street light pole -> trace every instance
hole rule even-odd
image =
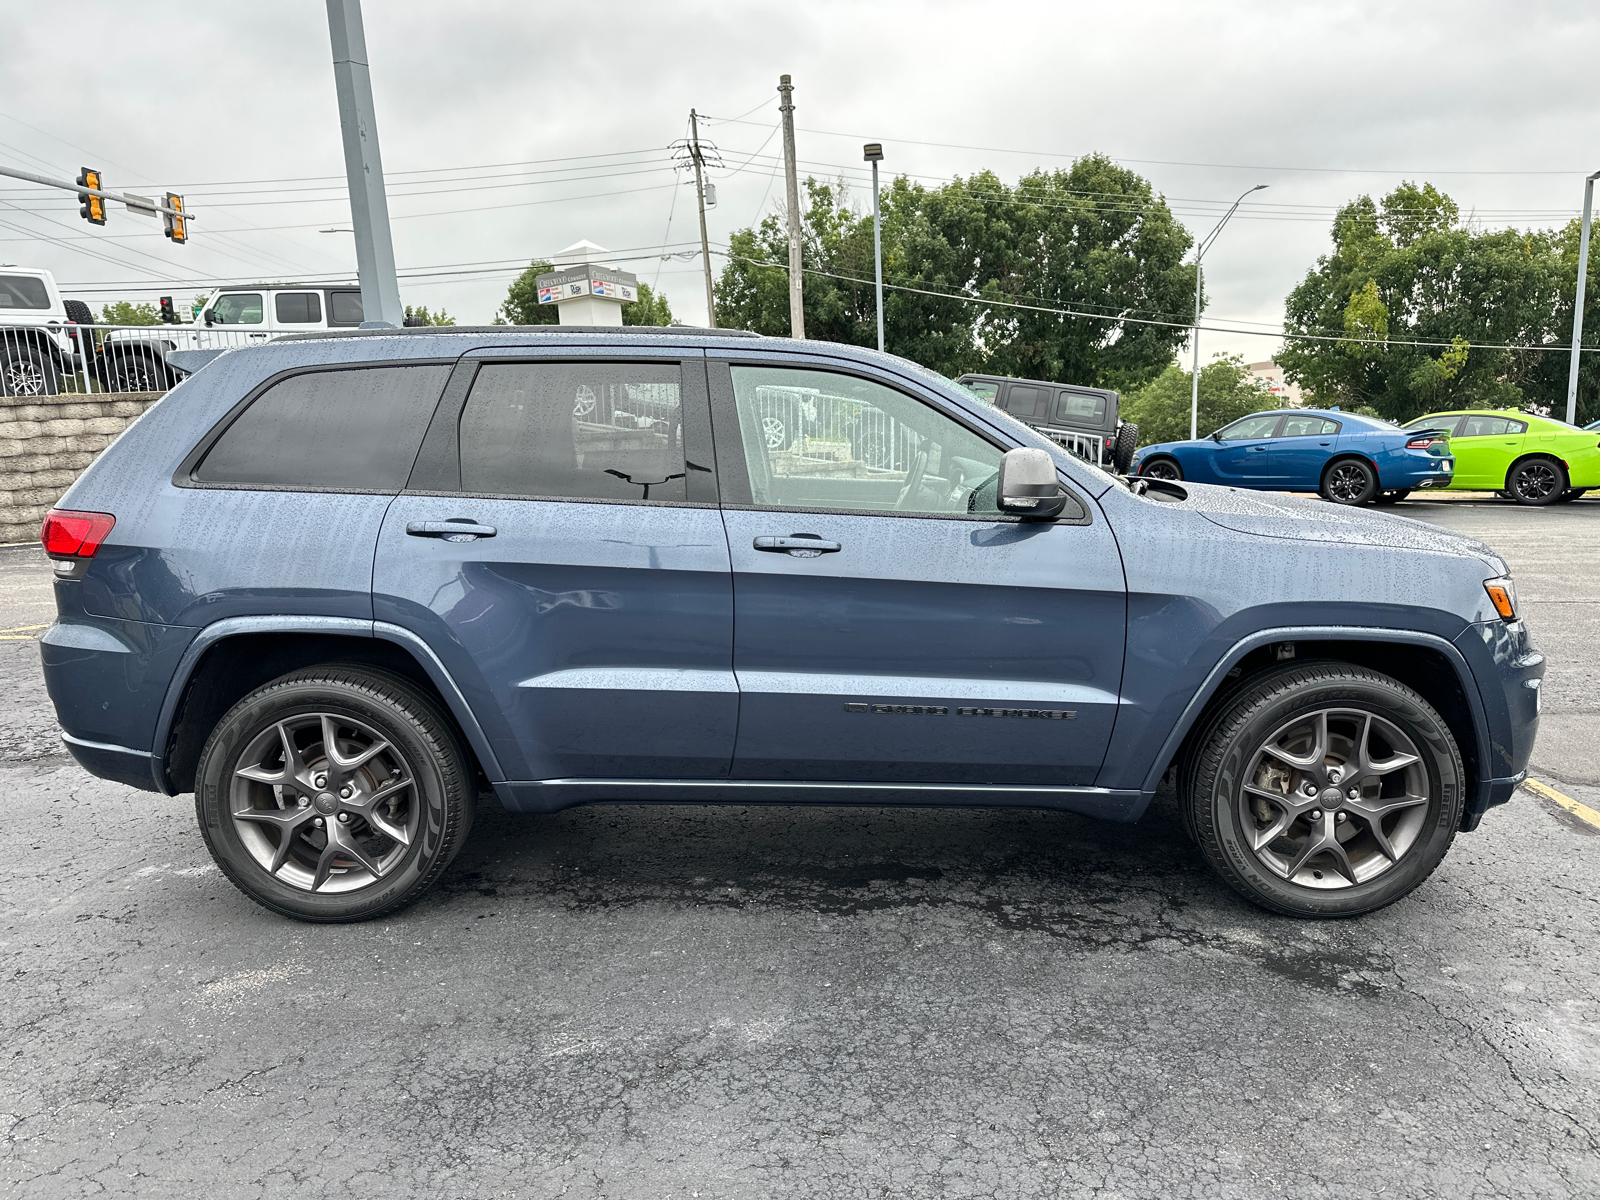
[[[869,143],[864,146],[864,159],[872,164],[872,178],[875,275],[876,289],[877,348],[882,353],[885,349],[884,309],[883,288],[883,265],[881,241],[881,223],[879,199],[879,163],[884,157],[881,143]]]
[[[1190,441],[1198,438],[1199,326],[1201,299],[1202,262],[1204,254],[1215,241],[1222,229],[1247,196],[1270,185],[1257,184],[1240,195],[1207,237],[1197,247],[1196,267],[1197,271],[1192,346],[1193,354]]]
[[[1588,251],[1590,236],[1592,203],[1595,179],[1600,177],[1600,171],[1586,177],[1578,257],[1574,320],[1568,382],[1566,418],[1568,424],[1576,425],[1576,413]]]

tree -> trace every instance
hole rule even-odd
[[[1561,341],[1551,317],[1559,312],[1562,277],[1559,239],[1545,231],[1476,232],[1460,222],[1457,204],[1430,184],[1404,183],[1377,204],[1364,195],[1340,209],[1333,226],[1334,253],[1323,256],[1286,300],[1286,343],[1278,358],[1288,377],[1301,383],[1320,402],[1351,408],[1368,406],[1387,418],[1401,422],[1430,411],[1462,406],[1515,406],[1547,386],[1551,354],[1533,349]]]
[[[932,189],[896,177],[882,196],[884,269],[887,348],[948,375],[975,370],[1127,389],[1158,376],[1188,330],[1127,322],[1129,316],[1188,323],[1194,284],[1194,269],[1181,261],[1193,241],[1144,179],[1101,156],[1089,156],[1064,171],[1032,173],[1011,189],[990,171]],[[808,179],[802,229],[806,337],[869,346],[876,345],[872,217],[854,210],[847,187]],[[777,215],[730,238],[730,258],[717,287],[719,322],[777,336],[789,334],[786,234]],[[1071,309],[1082,315],[1037,310]]]
[[[125,301],[119,301],[102,307],[100,323],[110,325],[154,325],[160,323],[159,311],[155,305],[144,303],[132,303]]]
[[[556,304],[539,304],[536,279],[538,275],[552,272],[556,269],[548,262],[536,260],[509,286],[507,297],[494,317],[493,324],[518,325],[546,325],[560,323]],[[639,300],[622,305],[623,324],[627,326],[664,326],[672,324],[674,320],[667,297],[641,282],[638,289]]]
[[[407,305],[404,309],[404,316],[407,322],[415,320],[422,326],[452,326],[456,324],[455,319],[441,308],[436,311],[431,311],[425,306],[414,306]]]
[[[1190,411],[1192,395],[1192,374],[1173,361],[1156,379],[1122,399],[1121,419],[1138,424],[1140,446],[1188,439]],[[1221,355],[1200,369],[1198,428],[1202,437],[1246,415],[1275,407],[1275,399],[1262,383],[1250,376],[1241,357]]]

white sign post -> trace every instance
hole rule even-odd
[[[622,326],[622,304],[638,300],[638,280],[635,274],[585,262],[568,268],[539,275],[536,279],[539,304],[557,304],[561,325]]]

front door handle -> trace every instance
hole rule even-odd
[[[496,527],[476,523],[465,519],[454,519],[440,522],[409,522],[405,530],[409,536],[438,538],[452,542],[462,542],[496,536]]]
[[[791,536],[779,536],[769,535],[755,537],[752,544],[754,549],[771,552],[787,552],[791,557],[814,558],[824,553],[841,551],[841,543],[825,541],[817,537],[797,535]]]

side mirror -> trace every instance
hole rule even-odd
[[[1067,497],[1058,483],[1054,461],[1045,450],[1034,448],[1015,448],[1006,452],[1000,466],[997,484],[997,503],[1002,511],[1041,519],[1055,517],[1065,506]]]
[[[208,308],[204,312],[204,322],[207,327],[212,326],[215,322],[215,317],[212,309]]]
[[[1208,436],[1212,440],[1220,444],[1224,441],[1221,429]]]

